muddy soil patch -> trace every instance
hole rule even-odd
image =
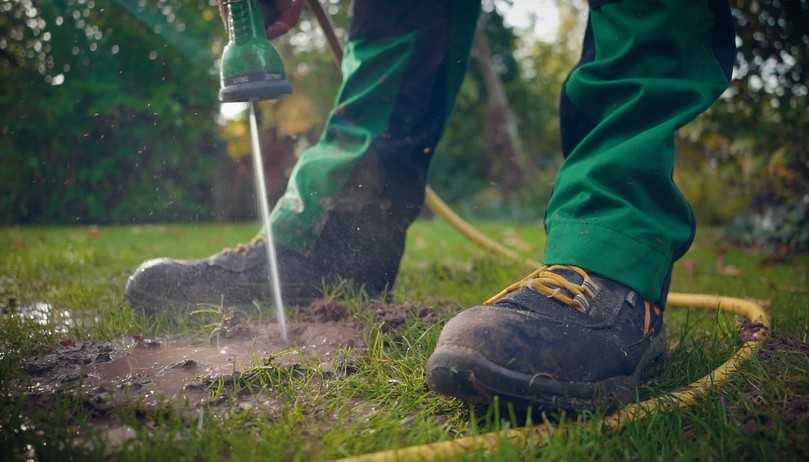
[[[433,324],[440,321],[440,317],[432,306],[409,303],[375,303],[370,305],[370,310],[375,321],[380,322],[382,330],[387,333],[398,331],[404,326],[408,319],[417,319],[427,324]],[[349,309],[342,303],[331,299],[323,298],[314,301],[300,311],[299,318],[303,320],[314,322],[326,322],[341,321],[347,319],[350,315]]]
[[[740,338],[743,342],[747,342],[755,340],[759,340],[769,335],[770,331],[765,325],[760,323],[745,320],[738,324],[740,333]]]
[[[148,339],[135,337],[114,342],[63,342],[52,351],[27,363],[27,371],[33,378],[29,393],[41,397],[67,389],[78,389],[91,405],[101,411],[131,397],[142,397],[147,405],[156,403],[162,399],[187,399],[191,405],[204,404],[209,396],[209,386],[214,383],[229,383],[239,374],[257,367],[295,368],[304,365],[318,366],[327,371],[342,367],[341,363],[355,359],[366,350],[361,329],[351,322],[294,322],[289,324],[289,344],[282,343],[279,326],[274,322],[242,321],[225,329],[220,329],[209,338]]]
[[[300,310],[289,324],[289,344],[282,343],[278,323],[243,319],[238,312],[224,312],[219,326],[208,336],[203,335],[193,338],[147,338],[135,336],[108,342],[64,340],[46,353],[25,363],[26,370],[32,379],[26,389],[32,405],[47,410],[59,396],[67,394],[78,398],[84,409],[89,410],[93,429],[101,431],[112,448],[133,437],[134,431],[116,416],[117,410],[128,410],[132,402],[139,402],[135,416],[146,423],[151,420],[152,411],[161,412],[163,404],[170,404],[193,426],[203,414],[206,419],[232,412],[258,413],[269,418],[278,413],[292,397],[274,396],[271,389],[243,387],[270,368],[280,377],[305,373],[312,368],[319,368],[325,376],[351,374],[365,353],[364,329],[346,305],[333,300],[321,299]],[[396,332],[412,319],[431,324],[440,320],[433,308],[421,305],[376,303],[370,306],[370,313],[386,332]],[[313,403],[315,413],[321,410]]]

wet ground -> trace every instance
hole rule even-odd
[[[349,321],[340,320],[324,321],[313,320],[289,323],[289,345],[282,342],[278,325],[274,322],[241,321],[225,329],[220,329],[208,338],[183,339],[148,339],[137,336],[113,342],[82,342],[64,341],[50,352],[28,362],[27,369],[33,379],[30,394],[45,395],[76,387],[96,405],[102,408],[115,402],[134,397],[142,397],[147,405],[155,403],[161,399],[180,399],[196,405],[207,401],[212,383],[232,381],[233,375],[259,367],[289,368],[305,364],[329,372],[345,361],[364,353],[365,346],[360,327]]]
[[[199,408],[199,419],[206,412],[219,413],[236,406],[271,415],[279,409],[281,401],[261,390],[238,394],[237,403],[225,402],[220,391],[231,389],[242,374],[262,369],[299,372],[305,368],[317,369],[325,375],[349,371],[351,365],[366,352],[361,326],[348,317],[348,309],[337,303],[320,301],[307,308],[298,319],[288,325],[289,342],[284,344],[277,322],[242,319],[238,311],[222,313],[221,323],[206,336],[201,335],[191,338],[166,338],[152,339],[135,336],[108,342],[64,340],[43,355],[29,360],[25,367],[31,378],[27,393],[35,405],[48,409],[56,396],[66,394],[77,397],[82,406],[91,411],[93,427],[102,432],[110,446],[116,447],[134,436],[134,430],[115,418],[115,409],[140,401],[146,409],[155,408],[162,403],[176,404],[178,409],[195,414]],[[34,312],[38,317],[29,316],[27,310],[19,310],[19,314],[33,320],[52,323],[53,311],[36,305]]]
[[[26,362],[26,369],[31,378],[28,393],[35,403],[47,407],[55,395],[65,393],[75,394],[96,417],[93,423],[104,430],[109,441],[115,445],[129,438],[129,430],[111,417],[114,409],[137,400],[148,408],[167,402],[180,404],[186,409],[216,406],[222,402],[222,396],[214,392],[231,386],[245,372],[266,369],[294,371],[310,368],[326,375],[350,373],[355,362],[363,357],[366,351],[363,328],[350,314],[346,306],[330,300],[319,300],[302,310],[288,326],[289,343],[284,343],[277,322],[243,319],[239,311],[223,312],[219,323],[207,336],[201,335],[191,338],[148,338],[134,336],[109,342],[63,340],[44,354]],[[427,323],[437,322],[438,318],[431,308],[417,305],[380,303],[371,306],[374,319],[384,332],[394,332],[403,326],[409,316]],[[238,397],[238,406],[261,408],[269,414],[278,406],[278,400],[265,396],[261,390]]]
[[[217,325],[206,335],[179,338],[171,337],[153,339],[134,336],[107,342],[64,339],[45,353],[26,362],[24,367],[31,378],[27,390],[33,404],[46,409],[53,405],[55,397],[66,394],[77,397],[83,408],[90,409],[92,429],[86,427],[77,437],[80,443],[89,431],[100,432],[113,448],[134,437],[134,430],[116,417],[116,409],[125,409],[135,401],[149,410],[168,402],[192,421],[238,408],[271,417],[283,407],[284,396],[275,396],[264,388],[248,390],[240,386],[238,393],[227,392],[237,388],[236,383],[255,372],[303,373],[307,370],[317,371],[318,377],[338,376],[352,373],[366,352],[364,327],[345,305],[329,300],[318,300],[302,310],[288,325],[289,343],[283,343],[278,323],[244,318],[240,311],[220,311]],[[386,333],[394,333],[403,328],[409,318],[430,324],[438,322],[439,318],[432,308],[419,305],[378,303],[370,306],[371,321]],[[13,313],[45,326],[57,326],[54,331],[66,334],[74,321],[70,312],[55,310],[46,303],[17,308]]]

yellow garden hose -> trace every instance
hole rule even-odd
[[[679,390],[627,406],[606,417],[602,423],[609,429],[616,430],[626,424],[657,412],[689,407],[705,396],[711,387],[721,386],[741,365],[755,354],[769,334],[770,318],[759,304],[743,299],[713,295],[670,293],[666,303],[672,307],[726,311],[746,318],[756,327],[752,336],[725,362],[707,375]],[[494,449],[502,441],[507,440],[516,447],[524,447],[531,442],[541,443],[553,430],[548,424],[541,425],[479,435],[362,455],[340,460],[344,462],[397,462],[441,460],[477,450]],[[539,262],[522,258],[515,252],[488,238],[456,214],[431,188],[426,187],[426,202],[429,208],[465,237],[479,246],[513,260],[535,268],[543,265]]]
[[[753,357],[769,335],[770,318],[759,304],[743,299],[722,296],[681,293],[668,293],[667,306],[682,308],[720,310],[739,315],[749,320],[755,328],[752,334],[730,358],[710,373],[685,387],[670,393],[629,405],[606,417],[602,423],[609,429],[616,430],[629,423],[657,412],[689,407],[706,395],[711,387],[721,386],[743,363]],[[502,440],[507,440],[516,447],[524,447],[530,442],[541,442],[553,431],[549,424],[489,433],[450,440],[373,453],[342,459],[343,462],[387,462],[426,461],[450,458],[477,450],[495,449]],[[425,192],[425,202],[430,209],[466,238],[483,248],[534,269],[544,265],[540,262],[524,258],[514,251],[489,238],[457,215],[428,185]],[[342,50],[333,28],[318,0],[306,0],[325,34],[338,66],[342,59]]]
[[[627,406],[605,418],[603,423],[608,429],[616,430],[629,423],[642,418],[653,413],[688,407],[694,404],[708,392],[711,387],[721,386],[730,376],[736,370],[756,353],[768,335],[770,324],[769,318],[759,304],[737,298],[709,295],[671,293],[668,298],[668,304],[672,307],[717,310],[722,310],[743,316],[759,327],[752,339],[748,340],[725,362],[709,374],[679,390]],[[433,443],[367,454],[341,460],[345,462],[384,462],[427,461],[445,459],[477,450],[494,449],[505,439],[518,448],[524,447],[531,442],[541,443],[553,431],[549,423],[532,427],[526,427]]]
[[[522,263],[534,269],[542,265],[541,263],[528,259],[522,257],[514,251],[491,239],[465,221],[450,208],[435,192],[430,186],[425,187],[425,202],[430,209],[461,234],[469,240],[483,248],[491,250],[496,253],[514,261]]]

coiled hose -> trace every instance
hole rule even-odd
[[[603,423],[608,429],[617,430],[628,423],[638,420],[653,413],[689,407],[705,396],[712,387],[720,387],[745,362],[755,355],[769,335],[770,318],[760,305],[752,301],[724,296],[681,293],[669,293],[667,303],[669,307],[725,311],[747,318],[755,327],[753,333],[730,358],[710,373],[685,387],[670,393],[628,405],[605,418]],[[516,447],[524,447],[531,442],[540,442],[551,433],[552,428],[547,424],[513,429],[444,441],[373,453],[342,459],[343,462],[389,462],[426,461],[451,458],[471,451],[493,449],[503,440],[507,440]],[[543,265],[539,262],[524,258],[514,251],[489,238],[460,217],[427,185],[425,193],[425,201],[428,207],[468,240],[485,249],[534,269]],[[307,0],[307,4],[315,16],[326,37],[338,66],[342,59],[342,49],[329,19],[318,0]]]

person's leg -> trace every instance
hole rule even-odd
[[[695,226],[690,207],[673,181],[675,131],[707,108],[726,88],[730,78],[735,52],[732,20],[726,0],[701,0],[697,1],[594,1],[588,24],[582,59],[564,84],[560,108],[563,149],[566,159],[558,175],[546,213],[547,244],[545,259],[546,264],[572,264],[609,277],[634,289],[647,299],[663,306],[665,287],[673,262],[685,253],[693,238]]]
[[[490,299],[485,306],[463,311],[446,325],[428,365],[428,384],[437,391],[471,400],[484,399],[496,394],[522,405],[578,410],[633,399],[635,386],[656,374],[665,350],[662,311],[673,261],[685,252],[692,238],[694,225],[690,209],[672,180],[675,130],[707,108],[722,92],[729,82],[735,52],[733,28],[727,0],[636,0],[592,1],[582,58],[565,83],[561,106],[563,148],[566,158],[557,178],[547,214],[548,237],[545,261],[549,266],[539,270]]]
[[[342,68],[344,79],[320,142],[304,152],[291,175],[287,190],[272,212],[272,226],[279,246],[309,256],[327,259],[326,266],[339,268],[345,277],[360,281],[375,291],[393,284],[403,250],[405,231],[422,209],[428,165],[444,127],[465,74],[471,42],[480,3],[473,0],[442,2],[415,1],[411,2],[359,0],[354,2],[352,20]]]
[[[343,64],[343,81],[320,141],[302,154],[291,176],[286,193],[274,208],[271,219],[278,252],[284,297],[295,303],[304,303],[324,285],[339,279],[351,280],[375,296],[394,283],[403,249],[406,229],[419,213],[423,200],[427,168],[463,80],[479,8],[478,0],[458,0],[434,3],[423,0],[414,2],[355,0]],[[217,254],[205,260],[183,262],[167,259],[147,261],[131,276],[125,293],[131,305],[144,312],[203,302],[237,304],[270,298],[264,244],[260,238],[251,244]]]

